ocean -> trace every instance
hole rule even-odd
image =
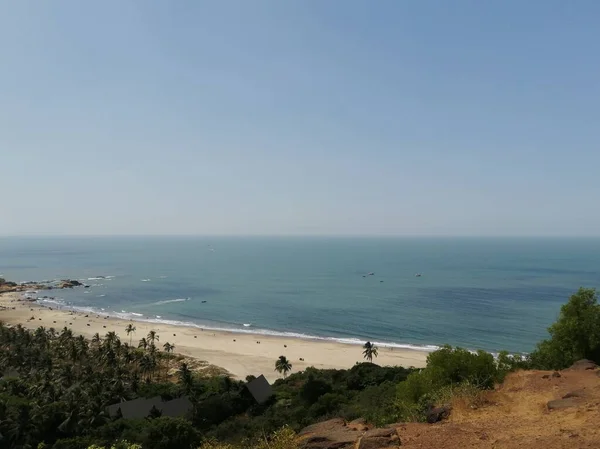
[[[50,306],[100,312],[120,317],[244,332],[327,339],[353,343],[369,340],[381,345],[432,350],[443,343],[490,351],[530,352],[546,334],[546,328],[557,318],[561,305],[580,287],[600,287],[600,239],[494,238],[447,238],[177,237],[0,238],[0,277],[17,281],[35,281],[66,278],[77,279],[90,285],[89,289],[41,291],[37,296],[50,295],[54,299],[39,299],[40,303]]]

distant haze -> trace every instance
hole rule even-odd
[[[0,235],[73,234],[400,235],[600,235],[600,127],[600,60],[598,56],[600,3],[593,1],[434,1],[422,2],[378,1],[151,1],[43,2],[22,0],[0,3]]]

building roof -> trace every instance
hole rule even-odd
[[[265,377],[261,374],[260,376],[250,382],[246,385],[248,389],[254,398],[259,404],[263,403],[271,397],[273,393],[271,386]]]

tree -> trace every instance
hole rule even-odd
[[[190,392],[193,385],[193,378],[192,373],[187,364],[184,362],[182,362],[178,371],[178,375],[180,383],[184,386],[186,393]]]
[[[131,347],[132,340],[132,336],[131,334],[135,333],[136,329],[136,327],[131,323],[129,323],[126,327],[126,329],[125,329],[128,336],[130,336],[130,345]]]
[[[279,372],[285,378],[288,372],[292,370],[292,365],[285,356],[281,355],[275,363],[275,371]]]
[[[159,341],[159,337],[156,332],[157,331],[151,330],[150,330],[147,336],[147,338],[149,345],[155,345],[155,342]]]
[[[539,343],[536,349],[530,356],[531,362],[534,368],[543,369],[564,369],[580,359],[589,359],[600,364],[600,307],[595,289],[581,288],[562,307],[557,321],[548,328],[550,338]]]
[[[141,441],[142,448],[165,449],[179,449],[197,447],[200,442],[200,436],[191,423],[182,418],[163,417],[148,420]]]
[[[363,352],[364,358],[368,360],[370,362],[372,362],[373,357],[377,357],[378,355],[378,348],[373,344],[369,341],[368,341],[364,344],[363,348],[364,350]]]
[[[146,350],[148,346],[148,340],[147,342],[146,338],[143,338],[139,340],[138,348],[142,348],[142,349]]]
[[[167,353],[167,362],[165,372],[165,380],[167,379],[168,371],[170,367],[170,353],[175,349],[175,345],[168,343],[170,342],[166,342],[163,346],[164,351]]]

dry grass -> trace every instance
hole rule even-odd
[[[402,447],[413,448],[461,449],[465,448],[516,449],[600,448],[600,378],[596,371],[563,371],[560,378],[541,378],[552,372],[534,371],[523,371],[510,374],[503,384],[493,391],[474,392],[470,387],[454,388],[446,399],[454,407],[448,421],[436,425],[419,424],[405,424],[401,430]],[[546,405],[548,401],[561,398],[566,394],[576,390],[584,391],[578,407],[549,411]]]

